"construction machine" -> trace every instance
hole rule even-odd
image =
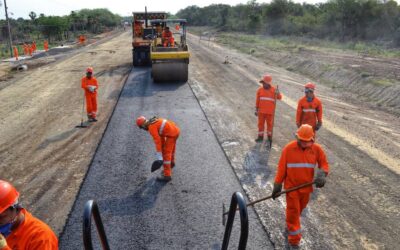
[[[168,15],[164,12],[147,12],[147,7],[144,12],[133,12],[133,21],[132,25],[133,33],[132,49],[133,61],[133,66],[151,66],[150,52],[150,48],[153,41],[154,33],[153,28],[149,24],[149,20],[156,19],[166,19]]]
[[[152,44],[150,50],[150,56],[152,67],[152,76],[154,82],[187,82],[188,78],[188,67],[190,55],[186,41],[186,25],[187,21],[184,19],[156,19],[150,21],[153,33]]]

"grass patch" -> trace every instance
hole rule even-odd
[[[374,79],[370,82],[373,84],[377,86],[390,86],[394,85],[394,82],[388,79],[380,78],[382,79]]]

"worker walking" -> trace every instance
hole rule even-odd
[[[305,96],[301,98],[298,102],[296,117],[296,124],[298,128],[303,124],[308,124],[312,126],[315,131],[319,130],[322,125],[322,116],[323,112],[321,100],[314,96],[315,87],[316,88],[314,83],[308,82],[310,83],[305,84]]]
[[[143,116],[141,116],[136,119],[136,123],[138,127],[147,131],[148,131],[153,138],[155,144],[156,150],[156,160],[153,164],[152,169],[154,168],[154,170],[163,166],[163,172],[161,176],[157,177],[157,180],[167,182],[171,180],[172,174],[172,169],[175,165],[175,155],[176,143],[180,133],[179,127],[173,122],[169,120],[161,118],[155,117],[148,120]]]
[[[310,125],[304,124],[299,127],[296,134],[297,140],[292,141],[285,146],[282,151],[278,166],[272,193],[273,199],[277,198],[282,190],[282,183],[284,183],[284,188],[287,189],[303,184],[312,182],[314,177],[314,171],[316,168],[316,174],[315,183],[317,188],[322,188],[325,184],[325,178],[328,174],[329,170],[329,166],[324,152],[322,148],[319,144],[314,143],[314,130]],[[313,190],[313,186],[309,186],[286,194],[286,219],[288,234],[288,240],[290,245],[294,247],[299,246],[302,235],[301,232],[300,215],[309,202],[310,195]]]
[[[24,54],[26,57],[29,53],[29,46],[25,43],[24,42],[23,47]]]
[[[32,43],[32,51],[35,52],[36,52],[37,48],[36,43],[34,40]]]
[[[174,38],[172,33],[169,28],[170,27],[165,27],[164,32],[163,30],[162,36],[163,46],[166,47],[174,47]]]
[[[36,218],[25,209],[22,206],[19,202],[19,193],[11,184],[3,180],[0,180],[0,250],[12,250],[16,249],[33,250],[54,250],[58,249],[58,239],[48,225]]]
[[[256,95],[256,100],[255,115],[258,116],[258,136],[255,142],[262,142],[264,138],[264,132],[265,122],[267,125],[267,131],[268,139],[271,143],[272,139],[272,126],[273,118],[276,105],[276,99],[281,100],[282,96],[278,89],[272,86],[272,77],[266,74],[260,82],[263,86],[258,89]]]
[[[86,106],[87,114],[89,122],[95,122],[97,121],[96,117],[97,113],[97,96],[98,84],[97,80],[93,75],[93,68],[89,66],[86,70],[86,76],[81,79],[81,87],[84,89],[86,102]]]
[[[49,48],[49,45],[47,40],[44,40],[43,45],[45,51],[47,52]]]
[[[13,49],[14,56],[16,60],[17,62],[18,60],[18,55],[19,57],[18,50],[17,46],[14,46]]]

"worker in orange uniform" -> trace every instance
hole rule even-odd
[[[56,236],[49,226],[35,217],[22,207],[18,200],[19,194],[17,190],[9,183],[3,180],[0,180],[0,250],[12,250],[16,249],[33,250],[54,250],[58,249],[58,240]]]
[[[27,44],[25,43],[24,42],[23,47],[24,54],[26,57],[29,53],[29,48]]]
[[[85,43],[86,39],[86,38],[84,35],[80,35],[78,39],[80,44],[83,45]]]
[[[135,22],[134,20],[134,33],[135,37],[141,37],[143,34],[143,23],[140,21],[136,20]]]
[[[298,128],[303,124],[308,124],[312,126],[315,131],[319,130],[322,125],[322,116],[323,112],[321,100],[314,96],[315,87],[316,88],[314,83],[308,82],[310,83],[305,84],[305,96],[301,98],[298,102],[296,117],[296,124]]]
[[[168,44],[170,47],[174,47],[174,38],[172,33],[169,28],[170,27],[165,27],[164,32],[163,30],[162,37],[163,45],[164,47],[168,47]]]
[[[32,48],[33,52],[36,52],[37,48],[36,43],[34,40],[32,43]]]
[[[273,124],[272,124],[276,103],[276,99],[281,100],[282,96],[278,89],[272,86],[272,77],[266,74],[260,82],[263,86],[258,88],[256,95],[256,102],[255,115],[258,116],[258,136],[255,142],[262,142],[264,138],[264,130],[265,122],[267,125],[267,135],[270,142],[272,141],[272,128]]]
[[[314,172],[316,168],[316,174],[315,183],[317,188],[322,188],[326,182],[325,177],[328,175],[329,167],[326,156],[321,146],[314,142],[314,130],[310,125],[304,124],[298,128],[296,135],[297,140],[292,141],[284,147],[280,158],[273,188],[272,195],[273,199],[278,198],[282,189],[282,183],[284,183],[284,188],[287,189],[307,183],[313,182]],[[288,240],[290,245],[294,247],[299,246],[302,235],[301,232],[300,215],[309,202],[310,195],[313,191],[313,186],[309,186],[286,194],[286,220],[288,232]]]
[[[29,56],[32,56],[33,52],[33,48],[32,45],[29,44],[28,47]]]
[[[157,177],[157,180],[162,181],[169,182],[172,178],[172,169],[175,165],[175,155],[176,143],[180,133],[179,127],[173,122],[169,120],[161,118],[155,117],[148,120],[143,116],[137,117],[136,123],[138,127],[147,131],[148,131],[153,138],[156,148],[156,161],[153,162],[152,168],[152,172],[161,167],[162,165],[164,170],[161,176]]]
[[[97,79],[93,76],[93,68],[89,66],[86,70],[86,76],[81,79],[81,87],[85,90],[86,107],[88,119],[89,122],[97,122],[96,116],[97,112],[97,91],[99,86],[98,85]]]
[[[44,40],[43,45],[45,51],[47,52],[49,48],[49,45],[47,40]]]
[[[14,45],[13,50],[14,56],[16,60],[18,60],[18,56],[19,56],[18,52],[18,48],[15,46]]]

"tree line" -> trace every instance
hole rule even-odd
[[[91,32],[92,33],[101,33],[107,30],[115,27],[121,25],[122,17],[109,11],[108,9],[84,9],[77,11],[72,11],[69,15],[63,16],[47,16],[43,14],[38,15],[34,12],[29,12],[29,19],[17,18],[19,19],[10,19],[11,29],[13,40],[20,41],[30,41],[42,37],[51,41],[69,39],[71,34]],[[0,20],[1,34],[0,39],[4,41],[7,40],[8,34],[7,24],[5,20]]]
[[[289,0],[274,0],[270,3],[259,3],[255,0],[234,6],[220,4],[215,4],[204,7],[192,6],[187,7],[177,12],[176,16],[187,19],[189,25],[198,26],[213,26],[222,31],[235,31],[273,35],[306,36],[341,41],[378,41],[387,42],[393,46],[400,46],[400,6],[394,0],[331,0],[325,3],[312,4],[302,3],[295,3]]]

